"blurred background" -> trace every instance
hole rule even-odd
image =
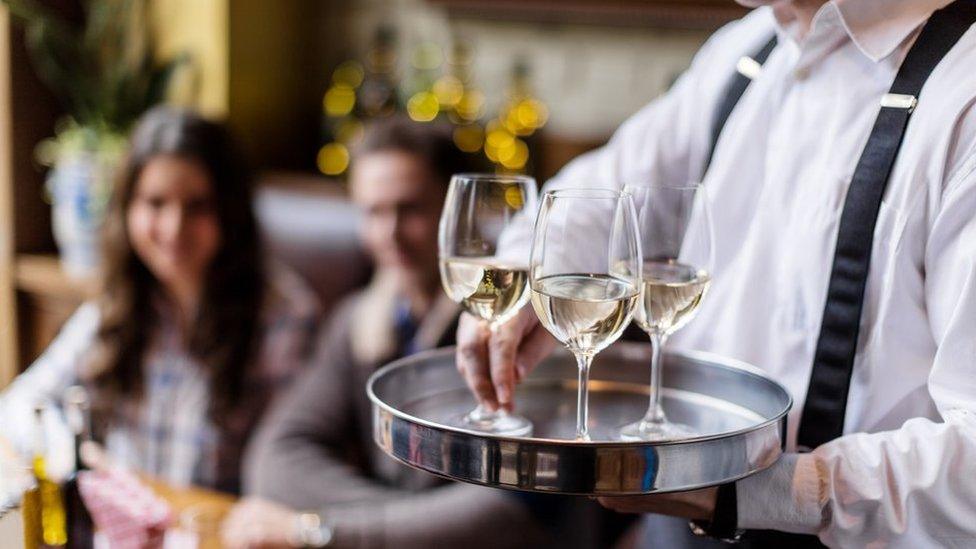
[[[194,107],[208,117],[228,122],[258,174],[257,208],[261,227],[274,255],[306,277],[326,307],[367,279],[370,268],[356,242],[356,213],[346,200],[345,176],[350,154],[368,120],[403,112],[417,122],[450,122],[456,146],[482,159],[485,169],[532,174],[542,183],[571,158],[603,143],[618,124],[668,87],[711,31],[745,12],[728,0],[33,0],[0,0],[0,388],[43,350],[66,318],[95,289],[99,217],[130,125],[146,108],[159,101]]]

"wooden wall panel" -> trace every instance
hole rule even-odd
[[[229,14],[229,54],[228,121],[249,157],[252,168],[313,170],[321,126],[321,99],[329,78],[330,60],[322,58],[316,44],[321,40],[319,23],[328,9],[334,9],[329,3],[316,0],[299,0],[290,2],[231,2]]]
[[[6,384],[21,368],[18,349],[27,333],[18,303],[15,266],[18,255],[26,253],[50,254],[55,251],[50,225],[50,207],[44,199],[44,170],[34,162],[34,149],[39,141],[52,135],[55,121],[61,114],[59,103],[40,81],[34,72],[24,42],[22,26],[10,17],[5,7],[0,4],[0,386]],[[72,17],[80,14],[80,4],[75,0],[45,0],[45,4]]]
[[[14,236],[12,173],[12,156],[10,147],[0,145],[0,387],[4,386],[13,378],[17,371],[17,355],[16,302],[13,281]],[[12,120],[10,78],[10,19],[6,7],[0,3],[0,144],[12,142]]]

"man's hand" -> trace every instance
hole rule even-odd
[[[224,546],[233,549],[291,549],[299,546],[297,529],[299,513],[282,505],[263,499],[251,497],[243,500],[231,510],[221,527],[221,536]]]
[[[492,333],[482,321],[467,313],[461,315],[457,335],[457,350],[456,365],[469,387],[481,404],[491,411],[501,408],[511,412],[513,408],[512,396],[515,384],[528,374],[555,346],[556,341],[541,325],[531,307],[524,307],[517,315]]]
[[[714,512],[718,488],[707,488],[693,491],[637,496],[603,497],[597,498],[600,504],[612,510],[623,513],[649,513],[669,515],[694,520],[711,520]]]

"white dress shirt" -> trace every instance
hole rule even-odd
[[[616,186],[653,181],[684,182],[701,178],[713,117],[739,57],[753,53],[776,32],[780,42],[729,118],[704,181],[711,201],[715,236],[714,283],[696,319],[671,339],[671,348],[702,349],[756,364],[789,389],[796,401],[789,418],[788,452],[795,452],[795,437],[811,371],[843,201],[855,167],[886,92],[923,23],[945,0],[831,0],[820,9],[803,41],[794,40],[793,23],[770,8],[761,8],[715,33],[672,89],[623,124],[607,146],[576,159],[545,187]],[[789,453],[772,469],[738,483],[739,527],[814,533],[828,546],[886,547],[976,546],[976,111],[976,31],[970,29],[935,69],[921,93],[888,184],[878,219],[843,436],[807,454]]]

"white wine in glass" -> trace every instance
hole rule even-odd
[[[694,316],[701,305],[711,283],[712,241],[710,214],[704,188],[699,184],[675,185],[652,184],[647,186],[627,187],[636,204],[645,260],[642,271],[642,290],[634,321],[649,335],[652,345],[651,373],[649,406],[643,418],[620,429],[620,437],[624,440],[669,440],[695,435],[693,428],[668,420],[661,403],[662,349],[669,335],[686,325]]]
[[[542,325],[576,357],[578,370],[576,440],[589,440],[588,405],[589,372],[595,355],[617,340],[631,319],[640,291],[641,255],[635,210],[630,195],[617,190],[603,189],[565,189],[548,192],[543,198],[534,236],[530,265],[531,302]]]
[[[453,300],[460,303],[466,311],[493,326],[501,325],[512,317],[528,300],[528,268],[508,265],[489,257],[456,257],[440,260],[441,280],[446,292]]]
[[[618,338],[627,325],[638,294],[631,284],[608,275],[576,274],[546,276],[538,280],[532,293],[532,304],[543,326],[573,353],[596,354]]]
[[[634,320],[645,332],[652,333],[670,334],[687,324],[695,315],[711,282],[710,276],[706,271],[670,260],[651,260],[644,263],[642,278],[642,291],[640,304],[634,315]]]
[[[493,332],[514,316],[528,302],[528,250],[512,246],[501,251],[500,244],[505,233],[517,223],[531,222],[536,211],[537,191],[534,179],[523,176],[484,174],[458,174],[452,177],[439,225],[439,262],[442,284],[448,296],[481,321]],[[526,418],[500,410],[493,413],[479,404],[475,409],[450,421],[455,426],[481,432],[512,436],[522,436],[531,434],[532,424]]]

